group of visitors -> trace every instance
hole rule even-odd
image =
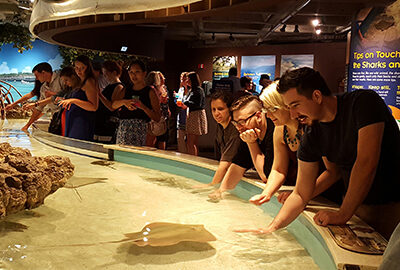
[[[400,220],[400,197],[396,195],[400,187],[400,132],[397,124],[384,102],[374,91],[362,90],[333,95],[320,73],[310,68],[299,68],[285,73],[280,79],[273,82],[264,75],[259,81],[264,86],[260,96],[252,95],[246,87],[236,91],[215,91],[211,97],[211,113],[217,123],[215,151],[220,164],[208,186],[220,185],[209,197],[221,199],[225,191],[234,189],[248,168],[254,168],[261,179],[266,184],[263,192],[252,197],[249,201],[257,205],[267,203],[283,184],[295,186],[293,192],[281,192],[277,198],[283,205],[278,214],[266,228],[238,230],[244,232],[269,233],[289,225],[304,209],[310,200],[338,183],[342,184],[334,196],[341,206],[338,210],[321,210],[314,215],[314,222],[321,226],[345,224],[355,213],[388,239]],[[158,71],[147,72],[145,64],[139,60],[132,61],[127,69],[129,82],[118,62],[107,61],[102,64],[102,74],[95,76],[89,57],[79,56],[74,63],[74,67],[65,67],[58,73],[52,72],[50,64],[41,63],[34,67],[33,72],[36,77],[35,88],[28,94],[5,108],[8,109],[37,95],[38,101],[24,105],[25,109],[33,109],[32,117],[22,129],[26,129],[47,110],[53,111],[52,131],[71,138],[100,142],[139,146],[146,145],[166,149],[167,134],[166,121],[170,115],[168,92],[163,74]],[[199,77],[195,72],[183,72],[180,77],[180,88],[175,94],[175,104],[179,108],[177,122],[178,151],[198,156],[198,137],[208,133],[205,107],[206,101]],[[99,76],[104,76],[107,82],[103,90],[99,86]],[[235,70],[231,70],[233,85],[237,85]],[[384,211],[389,218],[382,219],[380,214]]]
[[[265,88],[259,97],[245,94],[232,102],[231,95],[226,92],[216,92],[211,98],[211,108],[213,116],[218,124],[216,139],[216,147],[219,160],[219,166],[212,180],[208,185],[220,184],[218,188],[208,196],[212,198],[222,198],[224,191],[234,189],[247,169],[254,167],[262,181],[266,183],[264,191],[252,197],[249,202],[259,205],[268,202],[283,184],[295,186],[293,192],[281,192],[277,198],[283,205],[277,216],[266,228],[237,230],[241,232],[269,233],[288,225],[300,214],[311,199],[324,192],[332,192],[332,187],[340,183],[334,190],[335,199],[341,204],[339,210],[322,210],[316,213],[314,219],[315,223],[321,226],[345,224],[355,213],[388,239],[400,219],[400,198],[395,194],[400,187],[400,173],[397,168],[400,164],[400,132],[397,124],[384,102],[374,91],[362,90],[336,95],[332,94],[321,75],[311,68],[301,68],[285,73],[279,81],[274,82]],[[382,211],[390,218],[381,219]]]
[[[63,68],[60,72],[53,72],[52,67],[47,63],[41,63],[35,66],[32,71],[36,78],[35,86],[33,90],[16,101],[6,106],[6,110],[10,110],[16,105],[36,96],[38,101],[24,104],[23,109],[32,110],[32,116],[22,130],[26,131],[30,126],[34,122],[47,112],[52,112],[52,118],[49,128],[49,132],[59,135],[81,140],[137,146],[150,146],[165,150],[168,137],[168,128],[167,121],[171,114],[169,107],[169,97],[164,75],[159,71],[152,71],[148,73],[146,65],[140,60],[133,60],[126,69],[122,68],[120,63],[113,61],[106,61],[99,66],[99,64],[92,65],[91,60],[86,56],[81,55],[75,59],[73,66]],[[180,98],[176,100],[177,104],[181,111],[177,129],[184,131],[179,133],[182,152],[198,155],[198,137],[207,133],[207,120],[205,112],[205,95],[198,76],[195,72],[184,72],[181,81]]]

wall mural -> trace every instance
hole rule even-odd
[[[32,68],[37,64],[41,62],[47,62],[52,66],[53,70],[59,70],[63,60],[58,50],[58,46],[46,43],[40,40],[36,40],[32,43],[33,47],[31,50],[24,51],[21,55],[16,48],[13,48],[12,44],[2,45],[0,53],[0,80],[7,82],[16,88],[23,95],[29,92],[33,89],[35,77],[32,73]],[[15,93],[12,93],[15,98]]]

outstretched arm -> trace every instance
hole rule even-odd
[[[314,191],[315,183],[319,170],[319,166],[318,162],[306,162],[299,160],[298,174],[296,186],[294,190],[290,195],[285,202],[277,215],[267,228],[263,229],[255,229],[235,230],[238,232],[247,232],[266,233],[270,233],[285,227],[291,223],[301,213],[308,202],[312,197]]]
[[[246,169],[234,163],[232,163],[229,167],[222,181],[220,186],[217,190],[210,194],[209,195],[210,198],[215,199],[219,199],[222,197],[222,193],[229,190],[234,189],[241,179]]]
[[[384,122],[379,122],[361,128],[358,132],[357,157],[352,169],[350,177],[349,186],[340,209],[337,211],[320,211],[315,215],[314,220],[318,223],[323,226],[330,224],[345,224],[351,217],[364,200],[369,192],[374,179],[380,156],[382,139],[384,130]]]
[[[263,192],[254,196],[249,200],[256,205],[260,205],[264,203],[269,201],[275,192],[277,192],[284,182],[286,178],[289,165],[289,151],[288,147],[284,144],[283,137],[283,133],[282,128],[276,127],[274,131],[273,137],[274,155],[273,165]]]
[[[31,92],[30,92],[26,94],[16,101],[12,103],[7,105],[5,108],[6,112],[7,111],[11,109],[16,105],[25,101],[33,97],[35,95]]]

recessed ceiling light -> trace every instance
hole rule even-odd
[[[315,27],[319,25],[320,23],[319,19],[315,19],[311,21],[312,25]]]

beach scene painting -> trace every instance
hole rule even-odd
[[[46,43],[40,40],[35,40],[32,44],[33,48],[22,53],[18,52],[17,48],[13,48],[13,44],[6,44],[1,46],[0,55],[0,81],[10,84],[18,90],[23,95],[29,93],[34,87],[35,78],[32,72],[32,68],[37,64],[41,62],[48,62],[52,67],[54,71],[60,69],[63,59],[58,50],[58,46]],[[16,100],[20,96],[14,91],[10,92]]]
[[[308,67],[313,68],[314,64],[314,55],[312,54],[303,54],[301,55],[282,55],[281,58],[281,65],[280,76],[282,76],[286,71],[302,67]]]

